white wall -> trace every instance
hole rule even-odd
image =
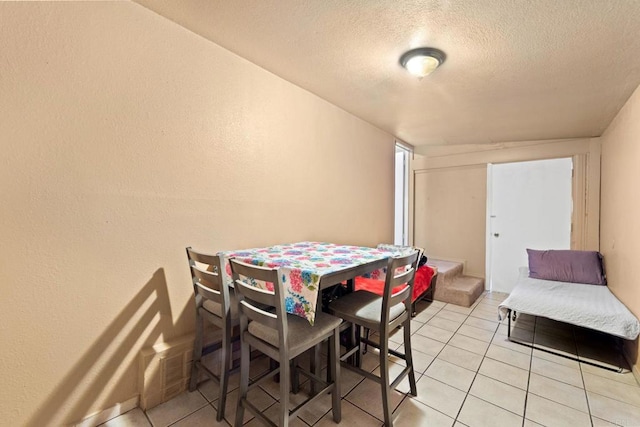
[[[187,245],[210,251],[306,240],[373,245],[393,238],[393,137],[328,103],[138,5],[126,2],[0,2],[0,209],[0,283],[2,287],[0,332],[2,379],[0,390],[0,425],[65,425],[137,395],[139,349],[192,332],[193,328],[192,293],[184,250]]]

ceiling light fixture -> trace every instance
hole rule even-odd
[[[424,77],[432,72],[445,61],[446,57],[445,53],[439,49],[431,48],[418,48],[405,52],[400,58],[400,64],[411,74],[419,78]]]

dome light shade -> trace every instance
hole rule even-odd
[[[445,61],[446,57],[445,53],[437,49],[431,48],[418,48],[409,51],[403,54],[400,59],[400,64],[411,74],[419,78],[424,77],[432,72]]]

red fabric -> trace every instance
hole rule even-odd
[[[429,289],[434,272],[432,268],[426,265],[424,265],[416,270],[413,293],[412,298],[412,302],[416,300],[416,298]],[[380,280],[361,277],[357,277],[355,280],[355,290],[365,290],[379,295],[383,294],[385,282]],[[405,286],[400,286],[394,289],[394,292],[400,291]]]

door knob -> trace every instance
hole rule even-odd
[[[493,233],[494,237],[499,237],[499,233],[494,233],[494,235]]]

